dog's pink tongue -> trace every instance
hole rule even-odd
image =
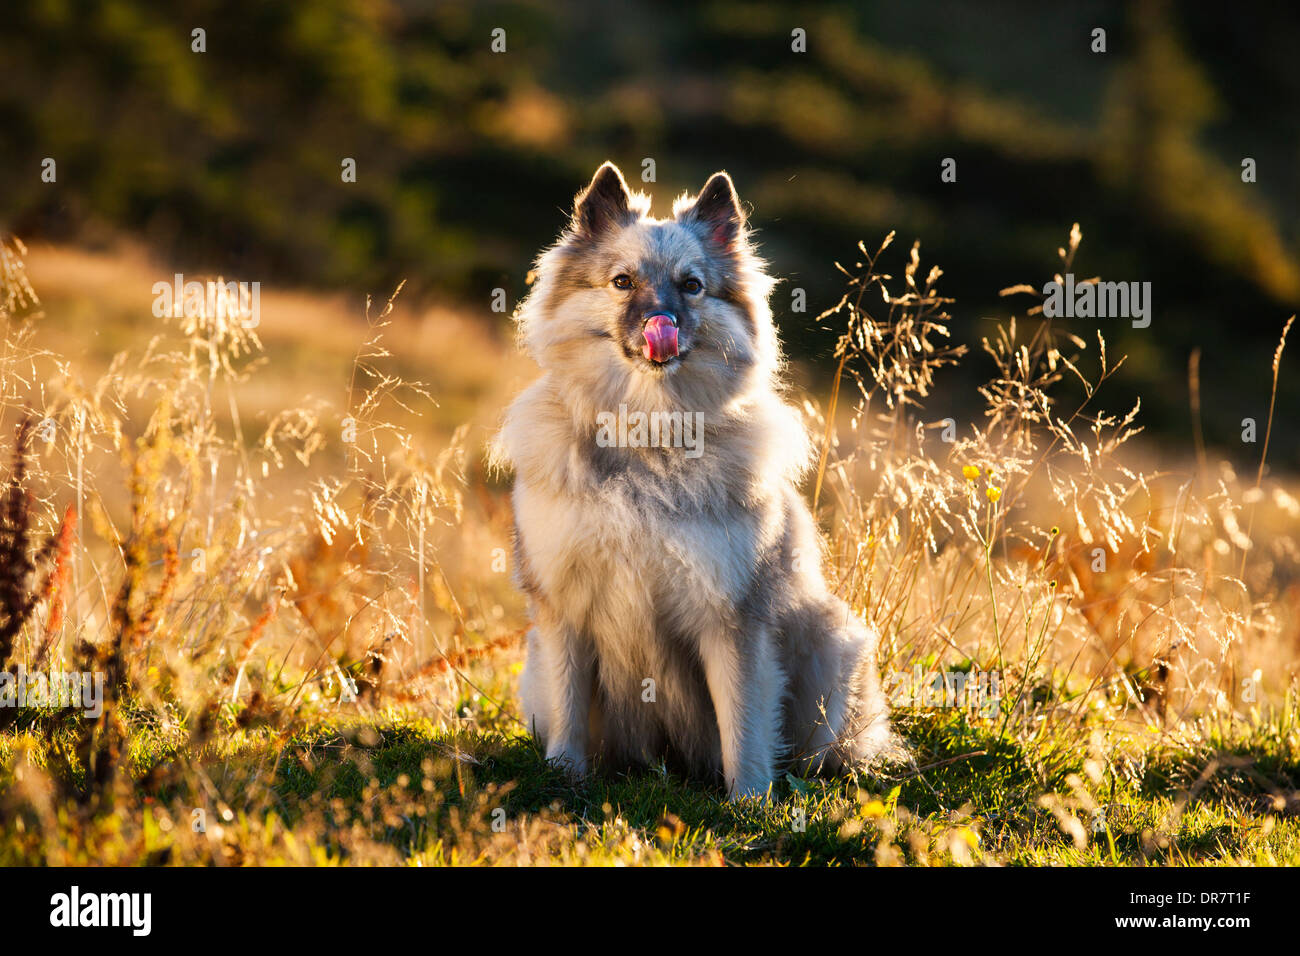
[[[643,330],[645,341],[643,353],[647,359],[659,363],[666,362],[678,354],[677,328],[669,317],[664,315],[653,315],[646,323]]]

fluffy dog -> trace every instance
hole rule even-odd
[[[875,661],[877,636],[827,589],[820,567],[821,541],[797,487],[811,460],[811,447],[798,414],[781,398],[781,351],[767,301],[773,283],[755,255],[732,181],[724,171],[712,175],[698,195],[678,198],[668,219],[651,218],[646,196],[630,193],[618,168],[606,162],[576,199],[572,219],[557,243],[538,258],[535,284],[517,313],[522,343],[544,374],[512,403],[496,441],[495,461],[514,470],[515,579],[530,599],[533,621],[521,683],[523,712],[549,757],[579,776],[595,762],[619,766],[667,761],[697,775],[720,777],[731,796],[764,795],[785,760],[814,771],[857,767],[895,746]]]

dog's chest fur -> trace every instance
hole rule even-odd
[[[623,481],[616,473],[588,485],[578,494],[519,483],[514,494],[517,528],[523,547],[524,585],[534,596],[562,610],[567,623],[601,643],[618,645],[656,633],[697,631],[709,615],[741,602],[753,585],[760,554],[775,534],[770,510],[745,506],[719,495],[704,506],[693,504],[689,490],[678,486],[673,476],[665,476],[649,484],[645,480]]]
[[[518,579],[535,602],[559,617],[594,654],[599,711],[608,725],[593,729],[593,738],[640,742],[641,749],[606,751],[613,760],[648,760],[669,741],[689,764],[705,767],[716,762],[717,728],[699,660],[712,631],[725,629],[737,607],[752,599],[765,559],[782,540],[784,515],[778,496],[757,486],[734,455],[710,456],[677,468],[669,458],[647,458],[625,448],[593,452],[589,439],[572,435],[569,480],[562,485],[529,482],[525,468],[514,490]],[[681,454],[678,450],[659,450],[655,455]]]

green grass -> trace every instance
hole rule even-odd
[[[782,778],[768,801],[726,802],[719,790],[656,768],[629,774],[596,774],[577,787],[547,764],[531,739],[494,729],[454,732],[396,711],[374,719],[322,719],[283,736],[269,730],[229,730],[211,739],[198,754],[187,751],[184,732],[152,725],[132,729],[130,774],[112,795],[114,813],[93,798],[79,804],[75,768],[67,781],[37,773],[60,739],[33,727],[0,737],[0,799],[13,825],[0,836],[0,864],[64,863],[420,864],[517,863],[865,865],[888,863],[919,865],[1229,865],[1300,864],[1300,827],[1295,796],[1300,773],[1296,731],[1283,720],[1234,725],[1185,747],[1166,734],[1139,734],[1090,767],[1087,750],[1059,737],[1027,746],[996,735],[996,726],[949,711],[901,713],[898,722],[912,744],[916,763],[851,780]],[[1106,805],[1107,825],[1093,824],[1096,805]],[[198,807],[205,813],[204,833],[191,828]]]

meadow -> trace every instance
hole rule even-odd
[[[826,534],[825,560],[836,589],[882,633],[882,668],[911,757],[840,781],[785,775],[767,801],[737,801],[661,767],[572,786],[542,755],[517,718],[515,692],[527,612],[509,580],[509,476],[488,471],[483,449],[506,402],[536,371],[514,348],[508,323],[459,308],[409,305],[400,292],[368,300],[265,288],[257,325],[219,314],[153,315],[153,286],[175,271],[136,250],[4,245],[0,374],[0,663],[9,671],[104,674],[102,714],[49,706],[0,708],[0,864],[445,864],[1292,865],[1300,863],[1300,484],[1267,468],[1278,382],[1294,365],[1283,314],[1272,366],[1259,369],[1258,440],[1231,454],[1198,441],[1184,457],[1144,440],[1140,406],[1109,408],[1106,387],[1126,370],[1095,325],[1043,319],[1039,275],[1000,292],[1008,314],[969,348],[954,332],[941,271],[893,237],[861,246],[839,265],[845,297],[818,320],[840,330],[833,387],[797,393],[821,456],[807,491]],[[965,422],[928,419],[925,406],[959,362],[990,370]],[[1225,357],[1210,353],[1192,360],[1189,420],[1196,436],[1199,386]],[[1059,273],[1070,272],[1082,235],[1062,236]]]

